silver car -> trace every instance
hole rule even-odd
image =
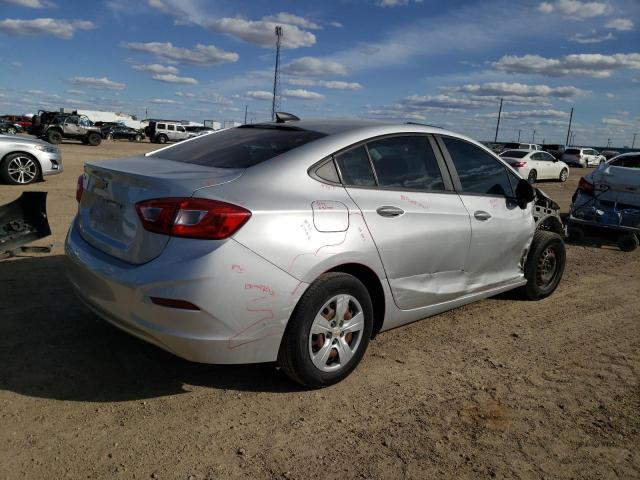
[[[344,378],[356,367],[375,334],[517,287],[531,300],[546,297],[555,290],[564,270],[565,252],[562,239],[556,233],[536,231],[532,212],[533,188],[488,149],[467,137],[426,126],[331,120],[279,122],[248,125],[212,133],[138,157],[87,163],[78,183],[79,208],[66,239],[68,275],[80,298],[99,316],[131,334],[194,362],[230,364],[275,361],[293,380],[310,387],[326,386]]]
[[[61,153],[57,147],[41,140],[15,135],[0,135],[0,175],[4,182],[15,185],[26,185],[41,180],[43,176],[58,174],[63,171]]]

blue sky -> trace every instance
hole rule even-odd
[[[577,144],[604,145],[610,137],[613,146],[630,145],[633,134],[640,131],[640,1],[636,0],[530,0],[350,0],[334,1],[84,0],[0,0],[0,111],[8,113],[32,113],[40,108],[70,107],[121,111],[143,116],[198,120],[243,120],[246,104],[249,120],[264,120],[270,117],[274,59],[274,25],[284,26],[280,109],[305,117],[361,117],[436,124],[482,139],[493,139],[499,98],[505,98],[499,140],[516,140],[520,129],[522,141],[535,141],[564,142],[570,109],[575,106],[574,127]]]

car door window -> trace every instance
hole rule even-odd
[[[167,128],[170,131],[175,131],[175,126],[173,125],[168,125]]]
[[[185,132],[185,131],[184,127],[178,126],[177,129],[180,132]]]
[[[441,191],[445,189],[442,176],[434,153],[425,136],[399,136],[385,138],[367,143],[367,147],[377,178],[379,186],[404,190],[420,190]]]
[[[361,186],[376,187],[376,182],[365,146],[360,146],[335,156],[336,161],[340,172],[343,184],[349,186]]]
[[[451,157],[459,178],[464,193],[469,193],[513,197],[513,192],[506,169],[499,161],[476,146],[465,141],[453,138],[443,137],[445,145]]]
[[[554,162],[555,158],[551,154],[544,152],[541,153],[542,157],[542,160],[545,161],[550,162]]]

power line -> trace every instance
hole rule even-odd
[[[276,43],[276,57],[275,61],[274,82],[273,88],[272,111],[272,121],[275,121],[276,117],[275,115],[278,110],[280,106],[279,91],[279,70],[280,56],[281,40],[283,33],[283,28],[279,25],[275,27]]]

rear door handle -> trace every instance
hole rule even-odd
[[[385,217],[396,217],[401,215],[405,212],[402,209],[394,206],[381,206],[376,210],[379,215]]]
[[[474,211],[474,216],[477,220],[481,221],[485,221],[491,218],[491,216],[488,212],[482,211],[476,211],[475,213]]]

